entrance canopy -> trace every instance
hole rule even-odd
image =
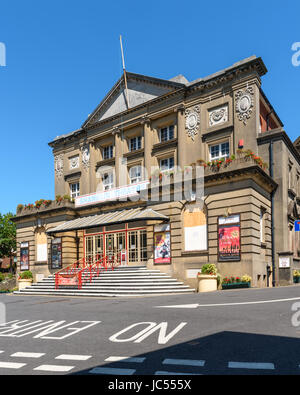
[[[80,230],[92,228],[99,226],[109,225],[142,220],[161,220],[166,221],[170,219],[166,216],[157,212],[152,209],[148,208],[146,209],[136,208],[134,209],[117,211],[111,212],[85,217],[78,218],[71,220],[59,225],[56,227],[47,231],[48,234],[71,231],[76,230]]]

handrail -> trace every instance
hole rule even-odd
[[[117,266],[121,265],[121,253],[107,256],[103,256],[102,254],[98,254],[94,256],[92,261],[87,262],[85,258],[83,258],[68,266],[62,269],[55,273],[55,288],[58,289],[59,285],[67,285],[66,282],[66,278],[69,278],[70,280],[68,285],[78,286],[78,290],[82,288],[82,284],[88,281],[91,282],[94,276],[98,276],[103,269],[107,271],[109,267],[113,270]],[[60,284],[60,281],[64,283]],[[89,273],[89,277],[87,276]]]

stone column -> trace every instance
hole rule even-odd
[[[186,141],[185,120],[185,107],[182,105],[174,109],[177,113],[177,138],[178,142],[177,147],[177,154],[178,156],[177,160],[177,164],[183,171],[185,164],[186,166],[186,149],[185,145]]]
[[[122,169],[121,168],[122,154],[123,156],[122,147],[122,133],[120,129],[118,128],[114,128],[112,133],[115,137],[115,187],[118,187],[123,182],[124,184],[124,180],[122,180],[121,174]]]
[[[144,117],[142,121],[144,138],[144,167],[146,168],[148,179],[151,177],[152,156],[151,154],[152,150],[153,142],[153,135],[151,125],[151,121],[148,117]]]

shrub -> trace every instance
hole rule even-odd
[[[5,279],[5,275],[2,273],[0,273],[0,282],[4,281]]]
[[[217,269],[215,264],[206,264],[202,266],[201,270],[201,274],[203,274],[216,275],[217,273]]]
[[[19,279],[32,279],[33,277],[32,272],[28,270],[29,271],[20,272],[19,275]]]

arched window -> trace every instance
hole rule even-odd
[[[200,251],[207,250],[207,221],[206,208],[204,207],[202,209],[196,205],[190,205],[185,208],[183,215],[184,241],[184,247],[185,251]]]

